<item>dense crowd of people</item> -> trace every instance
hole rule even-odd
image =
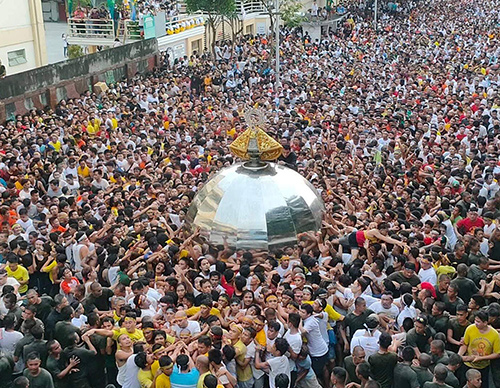
[[[281,86],[275,89],[270,37],[247,37],[216,47],[216,58],[203,52],[171,62],[166,59],[153,73],[118,82],[99,94],[88,92],[75,99],[62,100],[55,109],[35,110],[0,127],[0,387],[243,388],[395,387],[474,388],[500,386],[500,161],[498,1],[435,0],[401,4],[397,15],[382,14],[377,29],[363,7],[352,6],[345,24],[335,33],[314,42],[299,30],[283,31]],[[316,187],[326,205],[322,230],[297,236],[297,244],[272,252],[238,250],[209,244],[199,231],[185,228],[186,213],[197,191],[219,170],[238,161],[227,147],[246,127],[242,113],[250,106],[262,109],[269,120],[267,132],[284,146],[278,162],[298,171]]]

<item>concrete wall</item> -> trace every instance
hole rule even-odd
[[[158,64],[158,47],[156,39],[149,39],[92,54],[82,57],[53,64],[28,71],[12,75],[0,80],[0,123],[4,122],[15,114],[23,114],[33,108],[42,108],[48,105],[54,107],[62,98],[75,98],[93,86],[96,82],[103,81],[110,83],[117,81],[125,77],[130,78],[136,74],[152,70]]]

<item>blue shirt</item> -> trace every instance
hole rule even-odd
[[[170,377],[171,388],[196,388],[200,376],[199,372],[196,368],[192,368],[188,373],[181,373],[177,365],[175,365],[171,376]]]
[[[307,357],[303,360],[296,360],[296,365],[299,373],[303,372],[303,371],[308,369],[308,372],[304,379],[309,379],[313,378],[314,374],[314,370],[312,368],[312,363],[311,359],[309,355],[307,355]]]

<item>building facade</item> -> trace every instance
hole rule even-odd
[[[2,63],[6,68],[7,75],[14,74],[42,66],[47,64],[47,59],[45,35],[41,0],[0,0],[0,59]]]

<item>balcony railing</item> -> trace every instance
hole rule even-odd
[[[256,0],[237,0],[235,1],[236,5],[236,8],[237,12],[243,15],[246,14],[258,13],[259,14],[267,12],[266,8],[263,6],[262,1]]]
[[[139,40],[143,37],[142,32],[137,21],[129,20],[120,20],[116,25],[113,20],[99,19],[80,19],[70,18],[68,21],[68,42],[71,44],[88,45],[112,45],[116,38],[123,43]],[[204,26],[204,18],[200,14],[188,17],[176,17],[166,21],[165,28],[166,35],[175,35],[194,28]]]
[[[115,34],[114,23],[112,20],[100,19],[81,19],[69,18],[68,21],[69,33],[67,34],[71,37],[97,37],[105,39],[115,39]]]
[[[256,0],[236,0],[236,12],[240,15],[251,14],[255,13],[260,14],[267,12],[265,7],[263,6],[262,1]],[[185,14],[187,13],[186,9],[185,2],[180,0],[178,2],[178,9],[181,14]],[[272,5],[274,0],[268,0]]]

